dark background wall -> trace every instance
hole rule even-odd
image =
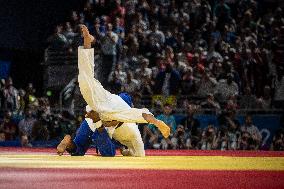
[[[16,87],[25,87],[24,85],[28,82],[33,82],[37,88],[42,88],[42,75],[40,63],[43,61],[44,50],[47,46],[46,41],[47,37],[53,32],[54,28],[57,24],[65,22],[68,18],[72,10],[81,10],[84,0],[0,0],[0,60],[6,60],[11,61],[11,75],[14,80]]]
[[[69,15],[72,9],[80,9],[79,5],[82,5],[83,0],[0,0],[0,47],[22,49],[29,49],[42,48],[42,44],[43,45],[48,34],[53,31],[54,25],[61,22],[64,22]]]

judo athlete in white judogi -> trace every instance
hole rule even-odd
[[[166,138],[170,135],[170,128],[162,121],[155,118],[151,112],[147,109],[142,109],[132,108],[117,95],[112,94],[108,91],[104,89],[100,82],[94,78],[94,49],[91,48],[91,42],[95,40],[94,37],[89,34],[87,27],[83,25],[81,28],[84,39],[84,47],[79,47],[78,52],[78,65],[79,71],[78,80],[81,93],[83,97],[87,103],[92,109],[98,113],[101,120],[106,121],[117,121],[127,123],[150,123],[155,125],[161,131],[162,135]]]
[[[66,151],[73,156],[83,156],[86,152],[92,143],[96,147],[101,156],[114,156],[118,147],[121,151],[122,155],[142,157],[145,156],[144,144],[141,137],[138,127],[135,123],[109,122],[109,125],[106,123],[103,127],[102,122],[99,118],[97,113],[92,110],[88,105],[86,108],[87,113],[85,120],[82,122],[76,133],[74,140],[72,140],[70,135],[66,135],[57,148],[58,155],[62,155]],[[120,93],[119,96],[130,106],[132,106],[132,100],[130,96],[126,93]],[[111,126],[105,128],[105,126]]]

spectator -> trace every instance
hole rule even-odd
[[[20,121],[18,125],[19,129],[19,133],[21,140],[21,145],[24,146],[31,146],[30,141],[30,140],[32,136],[32,131],[34,124],[37,121],[33,118],[32,111],[29,109],[27,109],[25,113],[25,118]]]
[[[4,136],[0,137],[6,141],[13,140],[15,140],[18,133],[17,134],[18,130],[17,126],[12,120],[12,112],[10,111],[6,111],[3,119],[0,124],[0,132]]]
[[[122,48],[120,56],[117,64],[120,64],[121,67],[124,72],[125,70],[130,68],[130,64],[129,66],[131,60],[131,56],[130,58],[128,51],[128,48],[125,44]]]
[[[115,68],[110,74],[108,80],[108,82],[110,82],[114,80],[114,77],[117,77],[119,79],[120,83],[125,83],[127,78],[127,73],[122,69],[122,65],[120,64],[116,64]]]
[[[41,114],[41,118],[43,116],[50,116],[51,114],[51,110],[50,103],[48,99],[49,98],[43,97],[41,98],[39,98],[39,105],[38,109],[39,113],[43,113]]]
[[[163,32],[159,30],[159,25],[160,24],[156,23],[152,25],[151,30],[149,33],[148,37],[152,39],[154,43],[158,43],[161,46],[163,46],[165,42],[165,36]]]
[[[239,107],[238,105],[236,96],[232,95],[231,97],[230,95],[225,105],[225,109],[230,110],[234,110],[234,111],[240,108]]]
[[[177,128],[177,129],[171,140],[172,142],[172,148],[175,149],[188,149],[190,146],[188,138],[189,138],[188,133],[185,131],[184,126],[180,125]]]
[[[59,25],[57,26],[56,26],[55,30],[52,36],[50,36],[47,40],[49,44],[49,48],[53,50],[63,50],[67,48],[69,44],[67,38],[64,36],[63,31],[63,27]]]
[[[0,107],[1,109],[5,108],[3,107],[4,103],[4,95],[5,83],[5,79],[1,79],[0,82]]]
[[[182,95],[186,95],[193,94],[193,93],[195,89],[195,79],[193,75],[193,69],[190,67],[186,68],[185,69],[182,77],[181,84],[181,93]]]
[[[201,107],[205,109],[211,109],[216,111],[217,114],[218,110],[220,110],[220,106],[218,102],[216,100],[215,102],[214,95],[210,93],[207,95],[207,97],[206,101],[205,101],[201,103]]]
[[[237,85],[233,80],[233,76],[232,74],[228,74],[226,80],[221,79],[218,83],[216,87],[216,92],[215,92],[218,96],[220,101],[223,102],[224,102],[229,99],[230,96],[235,96],[239,94],[238,86]]]
[[[153,95],[153,93],[151,79],[145,76],[146,77],[142,77],[141,80],[142,80],[140,90],[139,94],[140,93],[142,96],[143,94],[142,98],[146,99],[150,100],[151,97],[149,96]],[[144,97],[145,95],[145,98]]]
[[[197,96],[203,98],[208,97],[206,96],[210,93],[214,93],[214,90],[217,83],[216,79],[214,77],[210,77],[209,73],[208,72],[204,72],[202,75],[202,77],[200,81],[197,85],[198,85],[197,94]]]
[[[152,71],[149,67],[148,69],[149,64],[149,60],[145,58],[142,58],[141,63],[141,68],[137,68],[135,72],[135,75],[138,76],[146,77],[150,79],[152,78]]]
[[[252,119],[251,115],[246,115],[245,122],[245,123],[241,128],[242,133],[243,131],[242,137],[246,138],[247,140],[246,139],[247,146],[246,146],[248,150],[254,150],[258,148],[261,143],[262,136],[261,135],[257,127],[253,125]]]
[[[138,80],[134,79],[133,73],[130,71],[128,71],[127,74],[127,76],[123,86],[123,90],[131,94],[133,94],[137,92],[138,91],[139,91],[141,84]]]
[[[197,106],[192,104],[189,104],[187,107],[187,114],[185,118],[181,121],[181,125],[183,125],[185,130],[189,135],[186,142],[186,148],[189,149],[198,149],[199,147],[199,143],[201,136],[200,124],[199,120],[195,118],[195,114],[197,110]]]
[[[221,27],[222,26],[226,23],[228,23],[231,15],[231,10],[229,6],[225,3],[225,0],[220,0],[220,1],[216,6],[214,11],[214,15],[218,18],[218,23]]]
[[[162,94],[166,96],[171,95],[176,95],[179,93],[181,77],[178,71],[172,68],[172,66],[168,64],[166,70],[164,71],[160,71],[157,76],[155,80],[155,88],[154,86],[155,91],[153,91],[157,94]]]
[[[122,86],[123,82],[121,80],[121,76],[120,78],[117,72],[113,72],[113,74],[112,72],[109,79],[110,90],[112,93],[117,94],[122,91]]]
[[[42,114],[41,121],[43,125],[46,125],[48,132],[50,141],[51,140],[60,140],[61,138],[62,132],[62,128],[60,126],[60,119],[59,119],[57,114],[53,114],[45,116],[46,115]]]
[[[107,78],[103,80],[102,83],[103,86],[107,86],[107,79],[109,76],[112,70],[113,66],[115,66],[116,62],[117,48],[118,39],[118,35],[112,31],[113,29],[113,28],[112,24],[108,24],[106,34],[100,38],[101,43],[101,47],[103,55],[103,65],[102,70],[103,78]]]
[[[201,150],[210,150],[215,148],[216,134],[216,130],[213,125],[208,125],[208,126],[202,133],[201,142],[200,140],[201,144]]]
[[[237,119],[236,121],[235,114],[233,113],[230,114],[232,115],[227,118],[228,130],[228,150],[236,150],[240,147],[239,146],[238,142],[241,135],[240,128],[240,124]]]
[[[76,11],[72,11],[70,19],[70,22],[73,27],[79,24],[80,24],[80,17],[79,17],[77,12]]]
[[[239,150],[249,150],[249,143],[250,143],[254,142],[252,141],[249,133],[247,132],[242,132],[241,134],[241,138],[239,142]]]
[[[122,47],[125,36],[125,31],[124,27],[121,22],[121,20],[118,16],[117,18],[116,16],[114,24],[114,30],[113,28],[114,34],[115,32],[118,36],[118,43],[117,41],[119,49]]]
[[[18,111],[21,116],[23,114],[26,107],[25,97],[26,93],[23,89],[19,89],[19,111]]]
[[[38,101],[36,97],[35,98],[35,94],[36,90],[34,88],[32,83],[28,83],[28,85],[26,89],[26,93],[24,97],[25,101],[25,106],[30,108],[33,107],[38,106]]]
[[[277,133],[276,134],[273,138],[273,141],[271,145],[271,149],[277,151],[283,151],[284,149],[284,135],[283,130],[279,130],[275,132]]]
[[[86,23],[90,24],[91,23],[94,16],[93,4],[91,2],[87,1],[84,7],[83,14],[85,18]]]
[[[267,110],[271,109],[272,104],[271,91],[270,87],[266,85],[264,88],[264,95],[257,100],[257,108]]]
[[[75,135],[75,134],[77,127],[76,122],[73,116],[67,111],[63,111],[61,115],[60,113],[58,116],[58,125],[60,128],[61,133],[57,135],[62,138],[66,135]]]
[[[219,141],[219,142],[218,146],[223,150],[227,149],[231,150],[235,150],[239,148],[239,144],[238,143],[240,136],[240,124],[238,120],[236,118],[236,111],[231,109],[230,109],[225,112],[219,117],[219,122],[220,126],[218,135]]]
[[[255,94],[254,96],[251,92],[251,89],[248,87],[246,87],[245,90],[244,95],[241,96],[240,103],[240,108],[245,109],[252,109],[256,107],[256,103],[257,99],[256,100]]]
[[[95,39],[100,39],[101,35],[105,35],[106,31],[106,29],[105,25],[102,24],[100,18],[96,17],[98,18],[95,18],[95,19],[92,26],[90,26],[90,33],[95,37],[97,38]]]
[[[162,149],[174,148],[172,147],[174,147],[172,142],[171,137],[175,134],[177,127],[174,116],[172,114],[172,110],[173,112],[171,105],[167,104],[165,104],[163,108],[163,113],[157,116],[157,119],[164,121],[170,128],[171,129],[170,136],[172,136],[166,139],[162,139],[161,141],[161,145]],[[153,133],[155,134],[155,138],[158,139],[162,138],[161,135],[153,125],[150,125],[148,126],[152,132]]]
[[[278,108],[284,109],[284,76],[282,72],[283,72],[283,70],[279,70],[277,77],[275,80],[275,88],[274,101],[274,105],[277,109]]]
[[[68,44],[72,44],[74,39],[76,35],[76,34],[73,30],[72,26],[71,26],[70,22],[66,22],[64,28],[63,34],[66,38],[68,42]]]
[[[13,82],[12,78],[8,78],[5,83],[5,87],[3,91],[4,101],[4,109],[8,109],[14,111],[18,109],[19,107],[18,94],[18,90],[13,86]]]
[[[31,141],[47,141],[49,137],[48,134],[47,126],[46,128],[44,124],[43,126],[43,123],[39,120],[40,121],[35,121],[32,128],[31,137]]]

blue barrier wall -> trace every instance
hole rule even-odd
[[[270,144],[276,131],[280,128],[281,125],[280,124],[281,116],[279,115],[269,115],[263,114],[265,115],[254,115],[252,116],[253,120],[253,124],[258,127],[260,131],[264,129],[267,129],[270,133],[269,137],[267,141],[267,144]],[[216,115],[198,115],[194,117],[200,121],[200,126],[201,128],[205,128],[209,125],[207,124],[212,124],[216,127],[218,128],[219,127],[219,123]],[[180,124],[181,122],[185,117],[184,115],[175,115],[175,117],[177,124]],[[239,121],[241,126],[243,125],[245,120],[245,116],[237,116],[237,120]]]

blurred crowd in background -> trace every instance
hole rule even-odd
[[[279,6],[265,7],[265,3],[252,0],[229,1],[223,0],[197,0],[187,1],[165,0],[92,0],[87,2],[82,10],[74,10],[66,23],[59,24],[52,35],[48,39],[49,49],[56,51],[76,52],[78,47],[82,42],[79,26],[84,23],[97,40],[92,45],[97,56],[101,60],[98,77],[104,87],[115,93],[123,91],[130,93],[133,97],[136,108],[146,106],[140,100],[147,100],[151,101],[151,106],[163,110],[158,117],[171,126],[171,135],[169,139],[162,139],[161,134],[151,125],[141,126],[141,132],[147,148],[177,149],[241,149],[246,150],[263,149],[284,150],[284,132],[280,129],[275,135],[271,146],[263,146],[262,136],[257,126],[252,121],[251,115],[246,115],[245,122],[242,126],[235,117],[239,109],[258,110],[284,109],[284,25],[283,10]],[[6,111],[3,115],[3,120],[0,129],[1,140],[10,140],[19,136],[23,145],[30,145],[29,140],[45,139],[43,140],[58,139],[68,133],[74,133],[83,117],[75,117],[67,112],[57,114],[51,113],[48,98],[36,98],[33,94],[33,87],[30,83],[26,90],[18,90],[13,87],[12,80],[2,81],[1,95],[1,105]],[[200,129],[200,123],[194,116],[200,109],[208,110],[218,117],[218,127],[210,123],[206,129]],[[187,115],[177,124],[172,111],[182,107]]]
[[[103,85],[115,92],[124,91],[140,96],[157,94],[165,96],[176,95],[189,95],[205,99],[210,94],[209,105],[215,107],[224,107],[229,106],[235,108],[262,109],[283,108],[284,97],[283,58],[284,37],[283,12],[281,7],[267,8],[253,0],[231,1],[227,3],[223,0],[213,1],[198,0],[192,1],[173,1],[167,0],[137,1],[133,0],[125,1],[115,0],[117,1],[99,1],[87,2],[82,12],[73,11],[70,20],[62,25],[57,26],[55,32],[49,39],[51,49],[75,51],[80,43],[81,37],[78,29],[80,24],[87,24],[91,34],[97,38],[93,46],[102,59],[101,71],[98,76]]]
[[[1,108],[0,115],[1,118],[0,123],[0,141],[18,141],[23,146],[32,146],[31,141],[54,141],[55,143],[67,134],[74,134],[79,126],[82,120],[81,116],[76,117],[67,111],[61,112],[52,111],[50,105],[48,96],[44,97],[36,97],[36,91],[32,83],[29,83],[25,89],[16,89],[13,85],[13,80],[9,77],[6,81],[2,81],[0,98],[1,102],[0,104]]]

